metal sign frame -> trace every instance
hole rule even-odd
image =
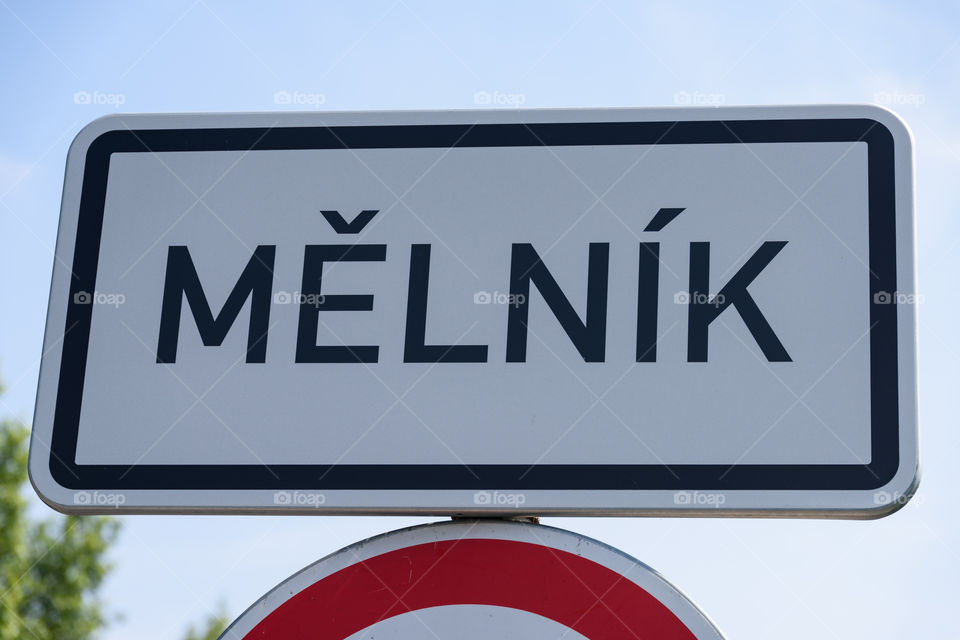
[[[31,450],[30,476],[40,496],[54,508],[71,513],[135,512],[142,513],[371,513],[471,514],[516,513],[583,515],[742,515],[869,518],[887,515],[903,505],[915,489],[918,476],[914,305],[874,304],[870,306],[871,454],[869,464],[805,465],[519,465],[513,464],[447,465],[77,465],[76,456],[92,305],[76,303],[80,294],[96,290],[102,219],[112,156],[134,152],[309,149],[691,144],[865,141],[868,159],[870,289],[863,296],[915,291],[912,145],[908,129],[892,112],[873,106],[824,106],[699,109],[509,111],[391,113],[148,115],[112,116],[92,122],[75,138],[68,159]],[[522,500],[493,500],[496,495],[524,496]]]

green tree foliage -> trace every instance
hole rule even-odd
[[[217,640],[228,625],[230,621],[225,612],[222,605],[215,614],[209,616],[203,624],[198,629],[191,626],[184,640]]]
[[[37,521],[29,517],[26,496],[29,430],[18,421],[4,420],[0,423],[0,640],[88,640],[107,625],[103,605],[98,595],[100,586],[112,567],[106,560],[106,555],[118,532],[119,522],[114,518],[95,516],[54,516],[49,519]],[[230,621],[221,607],[197,628],[191,627],[184,640],[216,640]]]
[[[118,521],[105,517],[55,517],[40,521],[31,520],[24,492],[27,476],[27,428],[15,421],[4,419],[0,425],[0,640],[61,640],[65,639],[86,640],[107,623],[97,591],[111,568],[105,556],[118,531]]]

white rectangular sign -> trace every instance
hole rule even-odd
[[[64,512],[197,512],[645,514],[880,516],[904,504],[917,481],[913,180],[910,132],[894,114],[870,105],[817,107],[275,114],[117,115],[95,121],[80,132],[69,152],[31,452],[31,479],[44,500]]]

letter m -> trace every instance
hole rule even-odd
[[[183,297],[187,300],[204,346],[221,346],[247,299],[251,297],[246,363],[265,363],[275,255],[275,245],[262,245],[257,247],[230,293],[222,309],[216,317],[212,313],[187,246],[169,246],[161,313],[157,353],[157,363],[175,363],[176,359]]]

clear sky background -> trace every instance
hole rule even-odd
[[[7,388],[0,411],[30,421],[33,409],[66,150],[81,126],[105,113],[132,112],[475,108],[476,92],[489,92],[527,107],[665,106],[681,102],[728,105],[880,102],[905,118],[916,138],[920,304],[920,415],[923,479],[915,501],[888,519],[863,522],[671,519],[545,519],[545,523],[578,531],[625,550],[664,574],[710,614],[730,639],[943,637],[953,633],[960,564],[958,381],[957,273],[960,269],[958,80],[960,76],[960,7],[946,2],[877,3],[795,2],[673,2],[647,5],[609,0],[531,3],[485,2],[252,3],[182,0],[151,4],[0,1],[0,357]],[[117,566],[104,591],[111,614],[121,615],[104,638],[178,639],[188,625],[223,603],[233,617],[286,576],[340,547],[374,534],[424,521],[416,518],[306,517],[138,517],[123,517],[124,530],[112,556]],[[307,103],[298,107],[274,104],[276,91],[298,92]],[[37,502],[36,514],[51,512]],[[87,91],[89,103],[74,98]]]

